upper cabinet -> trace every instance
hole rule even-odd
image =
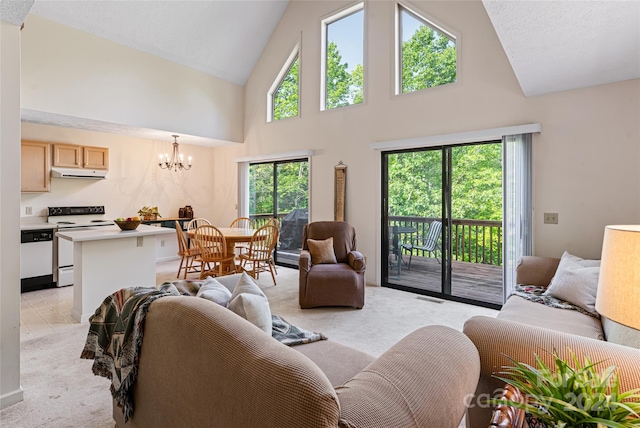
[[[23,140],[21,146],[21,192],[50,192],[51,147],[49,143]]]
[[[56,144],[53,145],[53,166],[57,167],[76,168],[103,169],[108,169],[109,163],[109,149],[101,147],[84,146],[65,144]]]

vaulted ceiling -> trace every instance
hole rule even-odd
[[[288,1],[274,0],[232,1],[209,0],[193,1],[133,1],[3,0],[0,7],[0,18],[18,25],[30,13],[67,25],[126,46],[146,52],[240,85],[245,84],[272,33],[288,5]],[[573,0],[550,1],[482,0],[486,10],[525,96],[534,96],[632,79],[640,77],[640,0],[619,1]]]

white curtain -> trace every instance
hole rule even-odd
[[[517,263],[522,256],[532,255],[532,134],[507,135],[503,137],[503,267],[504,271],[503,280],[504,293],[503,298],[505,302],[515,285]]]

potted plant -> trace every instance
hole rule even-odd
[[[144,220],[157,220],[160,214],[159,213],[158,208],[157,206],[151,207],[144,206],[144,207],[139,210],[138,209],[138,213],[142,218]]]
[[[584,356],[584,365],[570,349],[574,367],[558,356],[557,352],[553,352],[555,371],[548,367],[539,356],[535,354],[536,367],[516,361],[507,355],[513,366],[505,366],[495,377],[516,388],[525,396],[524,402],[515,401],[504,398],[491,399],[490,403],[496,405],[506,405],[522,409],[547,426],[556,428],[571,427],[597,428],[606,427],[616,428],[629,427],[640,427],[640,388],[624,392],[619,392],[619,378],[614,365],[599,373],[595,367],[602,362],[593,363],[588,356]]]

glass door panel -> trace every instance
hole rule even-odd
[[[442,183],[442,166],[443,156],[441,150],[425,150],[385,154],[386,191],[386,220],[383,225],[385,238],[388,263],[384,266],[386,282],[391,286],[403,289],[421,290],[442,293]]]
[[[276,264],[291,267],[297,267],[302,241],[302,229],[308,221],[308,183],[309,177],[308,162],[305,158],[296,160],[251,164],[249,168],[250,215],[258,229],[273,218],[277,218],[280,224],[280,237],[274,256]]]

